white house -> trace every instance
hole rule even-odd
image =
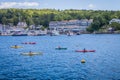
[[[17,27],[23,27],[23,28],[27,27],[27,26],[26,22],[18,22]]]
[[[115,22],[120,23],[120,19],[113,19],[109,21],[109,25],[110,24],[113,22]]]

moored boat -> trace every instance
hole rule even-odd
[[[26,32],[22,31],[17,31],[12,34],[10,35],[13,36],[28,36],[28,34]]]

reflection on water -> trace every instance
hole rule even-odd
[[[72,79],[79,80],[116,80],[120,79],[120,63],[119,59],[120,55],[119,45],[120,35],[95,35],[91,35],[85,34],[87,35],[71,36],[64,36],[66,35],[58,36],[19,36],[21,37],[13,36],[0,36],[1,43],[0,44],[0,79],[19,79],[17,80],[25,79],[32,80],[30,79],[51,80],[74,80]],[[24,56],[19,54],[23,53],[28,52],[30,51],[37,52],[42,52],[43,54],[44,55]],[[85,48],[89,50],[96,50],[96,52],[92,53],[79,53],[74,51],[77,50],[81,50]],[[36,44],[32,45],[20,44],[24,42],[36,42]],[[56,46],[57,48],[59,46],[68,48],[66,49],[68,50],[55,50]],[[18,45],[23,47],[22,48],[16,49],[9,47],[14,45]],[[81,59],[85,59],[86,63],[81,63]]]

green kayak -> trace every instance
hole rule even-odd
[[[57,50],[67,50],[67,48],[54,48]]]

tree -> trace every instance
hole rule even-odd
[[[109,25],[109,21],[114,18],[120,18],[120,11],[110,11],[94,10],[79,10],[73,9],[63,10],[47,9],[0,9],[0,23],[4,24],[13,23],[13,25],[18,25],[16,24],[20,21],[26,21],[28,25],[28,26],[32,24],[38,25],[42,25],[46,27],[50,26],[49,25],[49,22],[52,21],[70,20],[77,19],[92,19],[94,20],[90,27],[89,26],[88,30],[93,31],[98,30],[102,28],[102,26],[107,25]],[[119,27],[116,27],[116,29],[119,29]]]
[[[18,17],[14,15],[13,20],[14,21],[13,24],[14,25],[16,26],[17,25],[19,21]]]
[[[35,24],[34,23],[32,18],[28,17],[27,16],[26,22],[28,26]]]
[[[116,30],[120,30],[120,23],[114,22],[113,22],[109,25]]]
[[[7,24],[7,18],[6,17],[2,17],[2,24],[5,24],[3,25]]]

